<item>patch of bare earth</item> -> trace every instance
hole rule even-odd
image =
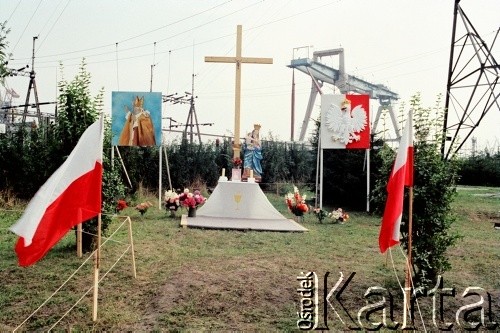
[[[172,274],[168,280],[158,285],[150,300],[149,304],[144,310],[140,326],[133,329],[164,329],[173,330],[177,329],[210,330],[216,329],[223,330],[239,330],[254,329],[260,325],[268,325],[277,329],[277,322],[283,320],[283,313],[289,310],[297,300],[295,272],[288,263],[281,259],[256,257],[252,258],[244,257],[239,257],[216,263],[205,260],[193,264],[185,265]]]

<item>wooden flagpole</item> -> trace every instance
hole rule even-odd
[[[100,257],[101,235],[101,223],[102,225],[101,217],[101,213],[99,213],[98,218],[97,241],[97,247],[94,254],[94,273],[93,308],[93,322],[97,321],[98,296],[98,283],[99,279]]]
[[[77,226],[77,235],[76,239],[77,243],[77,257],[81,258],[83,256],[82,243],[82,225],[80,222]]]
[[[405,279],[405,317],[404,323],[405,327],[407,322],[406,319],[406,314],[410,312],[411,296],[412,284],[412,228],[413,220],[412,216],[413,208],[413,186],[409,186],[409,208],[408,215],[409,213],[408,224],[408,250],[406,270]]]

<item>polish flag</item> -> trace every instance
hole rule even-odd
[[[392,172],[387,185],[387,189],[388,195],[387,199],[379,236],[379,247],[382,254],[390,247],[399,243],[400,235],[400,227],[403,209],[404,190],[404,186],[413,186],[413,136],[412,113],[410,110],[406,125],[403,131],[396,157]]]
[[[103,119],[101,115],[100,119],[87,128],[79,140],[76,146],[66,160],[55,172],[38,191],[28,205],[21,218],[9,229],[19,236],[15,249],[20,266],[28,266],[37,262],[74,226],[98,215],[101,211],[102,163],[103,135]]]

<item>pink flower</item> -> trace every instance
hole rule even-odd
[[[206,202],[206,198],[204,198],[199,190],[195,190],[194,193],[189,192],[190,191],[186,189],[185,192],[181,195],[179,199],[182,205],[185,207],[191,208],[195,208],[200,205]],[[186,190],[188,191],[187,193]]]

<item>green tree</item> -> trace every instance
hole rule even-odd
[[[56,131],[56,135],[61,144],[61,151],[64,159],[73,149],[86,128],[96,121],[101,111],[103,95],[102,89],[95,98],[92,98],[90,91],[90,81],[91,75],[86,69],[86,63],[83,59],[78,73],[71,82],[62,81],[58,84],[60,92],[58,106],[58,112]],[[61,73],[63,69],[61,64]]]
[[[500,152],[493,155],[486,151],[486,152],[463,159],[460,160],[459,184],[464,185],[487,186],[500,186]]]
[[[456,243],[460,236],[451,232],[450,228],[455,220],[451,210],[451,204],[456,193],[456,185],[458,169],[458,163],[454,160],[443,160],[440,153],[440,132],[433,130],[442,126],[436,126],[436,122],[441,122],[443,109],[437,107],[433,109],[422,107],[420,95],[416,94],[410,101],[410,106],[413,110],[415,135],[414,148],[414,188],[413,211],[412,247],[414,278],[417,284],[424,286],[433,285],[438,275],[452,268],[446,254],[448,248]],[[383,163],[382,168],[387,176],[378,180],[374,189],[373,202],[377,212],[382,213],[385,206],[387,182],[394,162],[395,152],[386,145],[382,150]],[[403,247],[407,249],[408,243],[408,199],[406,196],[401,228],[402,242]]]
[[[7,68],[7,60],[8,54],[6,53],[6,49],[8,45],[7,36],[10,31],[10,29],[8,29],[6,25],[6,21],[2,22],[0,22],[0,84],[3,85],[5,77],[7,76],[9,72]]]
[[[60,94],[59,99],[59,113],[56,125],[56,136],[60,145],[58,155],[65,159],[70,153],[87,127],[96,121],[102,111],[102,107],[103,89],[93,98],[90,91],[90,81],[91,75],[86,69],[85,59],[83,60],[78,73],[71,82],[63,81],[59,83]],[[118,165],[112,165],[108,156],[111,151],[111,128],[109,122],[106,122],[105,129],[105,133],[103,161],[103,165],[104,171],[103,175],[102,196],[103,203],[102,210],[105,214],[102,217],[102,229],[104,233],[111,221],[110,213],[114,212],[116,205],[117,199],[124,197],[125,188],[121,180]],[[82,224],[82,229],[84,230],[84,251],[90,251],[94,236],[97,232],[97,217]],[[90,234],[90,237],[85,236]]]

